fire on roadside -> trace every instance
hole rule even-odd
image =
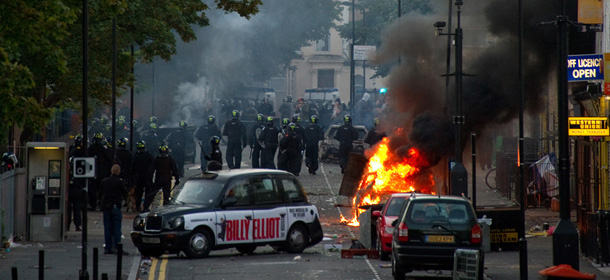
[[[415,192],[436,194],[431,190],[434,186],[434,181],[431,174],[421,172],[421,167],[427,167],[428,165],[424,156],[416,149],[412,147],[408,151],[407,156],[403,157],[399,157],[393,154],[388,147],[389,141],[386,136],[376,147],[376,149],[368,161],[355,195],[352,200],[352,211],[353,217],[350,221],[341,215],[340,223],[355,227],[359,226],[358,216],[366,210],[367,205],[379,204],[382,200],[393,193],[408,192]]]

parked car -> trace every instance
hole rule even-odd
[[[395,193],[390,196],[381,210],[376,210],[372,212],[373,219],[376,220],[376,234],[377,238],[375,243],[378,251],[379,251],[380,260],[389,260],[390,258],[392,243],[392,236],[394,228],[391,223],[397,219],[404,201],[412,193]]]
[[[473,206],[467,198],[456,196],[436,196],[425,194],[412,194],[404,202],[398,217],[392,224],[394,227],[392,243],[392,274],[396,280],[406,279],[405,274],[414,270],[453,270],[454,262],[454,254],[457,249],[467,249],[474,250],[478,256],[478,261],[476,269],[479,279],[483,279],[483,271],[484,257],[482,247],[482,230],[478,223]]]
[[[325,136],[323,141],[320,144],[319,152],[321,161],[330,162],[334,162],[338,163],[339,159],[339,141],[334,139],[334,137],[338,129],[342,125],[334,124],[329,127],[325,132]],[[363,140],[366,136],[368,132],[365,126],[359,125],[354,125],[354,127],[358,133],[358,139],[353,142],[354,150],[351,152],[363,154],[365,150]]]
[[[271,245],[280,250],[292,253],[300,253],[305,249],[322,241],[323,234],[316,206],[308,202],[301,183],[290,173],[278,170],[262,169],[239,169],[204,173],[185,180],[174,193],[169,204],[158,207],[149,212],[140,214],[134,218],[131,239],[142,255],[157,257],[167,252],[174,253],[184,252],[188,258],[206,257],[211,250],[230,248],[235,247],[240,253],[249,254],[254,252],[257,246]]]

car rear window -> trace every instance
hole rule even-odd
[[[405,197],[392,197],[387,203],[387,209],[385,213],[385,216],[398,216],[400,213],[401,208],[404,201],[405,201]]]
[[[412,222],[417,223],[447,222],[449,223],[458,225],[463,224],[467,224],[471,218],[472,214],[467,207],[467,204],[456,201],[415,201],[411,203],[408,217]]]

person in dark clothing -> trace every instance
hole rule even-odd
[[[311,115],[311,123],[306,129],[306,144],[305,142],[306,148],[305,153],[306,161],[306,165],[308,168],[309,174],[315,175],[318,168],[319,146],[319,141],[322,141],[324,138],[324,133],[322,129],[318,124],[319,120],[317,115]]]
[[[95,211],[98,206],[98,195],[100,188],[100,184],[103,179],[109,176],[112,159],[109,156],[103,143],[104,138],[102,133],[96,133],[93,138],[92,145],[88,149],[88,155],[95,158],[95,171],[96,177],[90,181],[88,188],[89,210]]]
[[[152,185],[152,178],[149,172],[152,167],[152,164],[154,160],[153,156],[146,150],[146,143],[141,139],[136,145],[137,150],[133,158],[132,167],[132,171],[134,175],[135,179],[135,207],[136,211],[140,211],[144,208],[141,208],[142,204],[142,196],[146,190],[147,195],[153,192]]]
[[[371,148],[373,146],[387,136],[385,132],[380,132],[378,131],[379,123],[379,119],[375,118],[373,122],[373,126],[372,128],[367,134],[363,142],[369,144]]]
[[[121,172],[120,177],[122,178],[126,185],[128,192],[131,192],[133,185],[133,181],[132,166],[133,156],[131,152],[127,150],[128,138],[120,138],[117,142],[117,146],[116,157],[117,159],[115,163],[119,164],[121,167]]]
[[[286,171],[290,172],[297,176],[299,175],[297,171],[297,166],[302,163],[298,161],[299,155],[302,149],[302,141],[298,135],[296,131],[296,124],[290,123],[288,126],[288,132],[280,141],[280,148],[281,146],[283,151],[280,156],[282,161],[286,162]]]
[[[263,168],[275,169],[276,167],[274,163],[275,154],[278,147],[278,135],[280,132],[276,126],[275,128],[274,119],[272,116],[267,116],[267,123],[264,127],[258,138],[258,142],[262,143],[262,147],[261,164]]]
[[[199,128],[195,133],[195,137],[200,143],[201,148],[200,159],[201,163],[200,170],[205,171],[208,165],[208,161],[204,155],[210,155],[212,151],[212,146],[210,142],[211,137],[216,136],[220,138],[221,134],[220,130],[216,124],[216,119],[214,115],[209,115],[207,119],[207,123]]]
[[[119,164],[114,164],[111,169],[111,175],[101,181],[100,190],[100,208],[103,212],[105,247],[104,254],[116,254],[117,252],[118,245],[121,241],[121,236],[122,214],[121,210],[123,201],[126,197],[127,193],[125,182],[119,177],[121,169]],[[123,255],[128,255],[128,252],[122,251]]]
[[[339,162],[341,169],[341,173],[344,174],[349,154],[353,149],[353,141],[358,139],[358,134],[356,130],[352,125],[352,118],[349,114],[344,117],[344,124],[338,128],[334,138],[340,142],[339,149]]]
[[[157,129],[157,124],[153,122],[152,121],[149,125],[149,129],[142,134],[141,139],[146,142],[147,151],[154,157],[156,157],[158,153],[157,148],[162,144],[160,139],[159,138],[156,133]]]
[[[165,141],[168,145],[171,152],[172,156],[176,162],[179,176],[182,177],[184,176],[185,149],[188,141],[192,141],[192,135],[188,133],[187,129],[188,125],[184,120],[179,123],[179,129],[171,133],[166,137]]]
[[[76,231],[82,231],[81,224],[82,226],[82,216],[83,190],[85,186],[85,179],[73,177],[74,171],[70,169],[69,176],[68,197],[67,222],[66,229],[69,230],[71,222],[74,223]],[[74,139],[74,144],[70,148],[69,155],[70,153],[70,164],[69,168],[72,169],[73,159],[75,157],[84,157],[85,155],[83,147],[83,140],[82,136],[78,135]]]
[[[278,169],[283,170],[287,170],[287,157],[283,156],[286,152],[284,147],[281,145],[279,145],[278,160],[278,164],[277,165]],[[288,126],[290,123],[290,119],[288,118],[283,118],[282,121],[282,126],[280,129],[278,137],[278,143],[280,143],[283,138],[289,133],[289,129]]]
[[[149,173],[151,177],[154,173],[154,186],[151,193],[146,193],[144,208],[147,212],[155,196],[159,189],[162,189],[163,195],[163,205],[167,205],[169,203],[172,175],[175,179],[175,185],[179,185],[179,176],[175,160],[169,155],[169,148],[165,145],[159,146],[159,155],[154,160]]]
[[[238,110],[233,110],[231,114],[232,119],[226,122],[223,129],[222,135],[227,136],[227,140],[226,159],[229,169],[239,169],[241,166],[242,149],[246,147],[248,142],[247,138],[246,127],[239,119],[240,114]]]
[[[301,119],[300,115],[296,114],[295,114],[292,119],[292,123],[296,124],[295,130],[301,141],[300,145],[301,149],[298,154],[298,159],[299,164],[296,164],[295,167],[296,175],[300,174],[301,168],[302,168],[303,156],[305,147],[306,137],[305,133],[305,129],[301,124]]]
[[[216,136],[212,136],[209,142],[211,146],[211,151],[209,155],[204,155],[209,163],[208,162],[207,170],[211,171],[215,171],[223,169],[222,168],[222,153],[219,146],[220,141],[220,137]]]
[[[264,99],[263,97],[263,101],[258,107],[258,113],[268,116],[274,111],[273,105],[269,102],[269,98],[265,97]]]
[[[252,168],[260,168],[262,163],[261,154],[262,147],[258,139],[262,131],[265,126],[264,120],[264,116],[262,114],[258,114],[256,119],[256,123],[251,126],[249,134],[249,143],[251,151],[252,163]]]

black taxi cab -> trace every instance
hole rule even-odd
[[[231,248],[236,248],[240,253],[250,254],[259,246],[270,245],[277,249],[291,253],[300,253],[305,249],[322,241],[323,235],[316,206],[308,202],[306,195],[301,184],[294,175],[284,171],[267,169],[238,169],[208,172],[189,178],[174,191],[170,203],[153,209],[149,212],[140,214],[134,218],[131,239],[142,255],[157,257],[167,252],[172,253],[184,252],[187,257],[192,258],[206,257],[211,250]]]

